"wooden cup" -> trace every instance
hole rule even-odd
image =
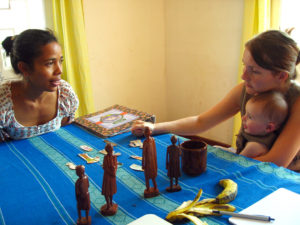
[[[189,140],[184,142],[180,145],[182,153],[182,160],[181,165],[182,163],[182,170],[185,174],[194,176],[199,175],[205,171],[206,170],[207,160],[207,144],[204,142],[200,140]]]

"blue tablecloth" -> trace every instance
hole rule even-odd
[[[137,139],[130,133],[125,133],[106,139],[119,144],[113,149],[121,154],[117,160],[124,164],[117,170],[117,192],[113,197],[113,201],[117,203],[119,207],[116,215],[104,218],[99,212],[100,207],[106,203],[104,198],[101,194],[101,190],[103,175],[102,163],[103,155],[97,152],[105,147],[104,140],[92,134],[73,124],[62,128],[57,131],[25,140],[15,141],[0,144],[0,224],[75,224],[78,217],[77,213],[74,184],[78,178],[74,170],[70,170],[66,165],[67,162],[72,162],[77,165],[81,164],[85,165],[90,184],[89,190],[91,198],[91,207],[90,214],[92,218],[92,224],[126,224],[146,214],[155,214],[162,218],[177,207],[184,201],[194,199],[199,189],[203,188],[203,195],[200,199],[214,197],[223,190],[218,184],[219,180],[226,178],[234,180],[238,185],[238,194],[236,198],[231,204],[235,206],[238,212],[281,187],[300,193],[300,174],[277,166],[271,163],[263,163],[240,156],[209,146],[208,148],[207,169],[201,176],[191,177],[184,174],[180,178],[181,191],[173,193],[166,192],[165,188],[169,186],[169,180],[165,166],[166,150],[167,146],[171,144],[170,140],[171,134],[167,134],[155,136],[157,149],[158,169],[157,181],[160,195],[154,198],[144,199],[143,194],[145,187],[144,173],[128,168],[132,164],[142,164],[138,160],[130,158],[131,155],[142,155],[142,149],[129,147],[129,141]],[[90,146],[95,149],[88,154],[92,156],[100,156],[100,163],[87,164],[77,154],[85,152],[80,148],[81,144]],[[228,224],[228,217],[211,217],[201,218],[209,224]]]

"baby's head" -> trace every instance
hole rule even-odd
[[[247,101],[246,106],[246,113],[242,117],[242,122],[244,130],[246,133],[254,135],[264,135],[273,131],[277,130],[285,120],[287,116],[288,112],[288,105],[283,95],[280,92],[271,91],[263,93],[254,96]]]

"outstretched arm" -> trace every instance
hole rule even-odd
[[[153,124],[140,121],[138,121],[133,125],[132,129],[132,133],[137,136],[142,136],[145,127],[147,126],[151,129],[153,134],[166,133],[172,133],[180,135],[194,135],[205,131],[211,128],[229,118],[236,114],[240,109],[240,99],[243,87],[243,82],[233,88],[221,101],[209,110],[197,116],[188,117],[173,121]]]

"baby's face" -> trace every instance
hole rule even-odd
[[[267,118],[263,115],[262,111],[262,107],[261,103],[254,103],[250,100],[249,100],[246,105],[246,113],[242,118],[242,124],[245,132],[249,134],[256,135],[264,135],[268,133],[267,128],[269,122]]]

